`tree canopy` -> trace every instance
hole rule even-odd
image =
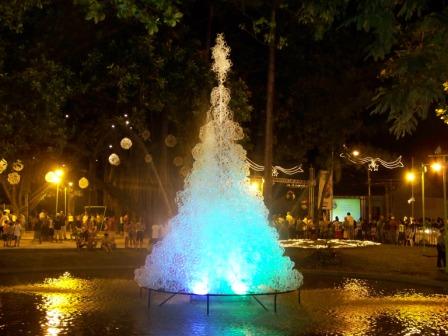
[[[152,155],[159,182],[153,177],[145,177],[156,190],[163,184],[171,199],[179,185],[179,172],[188,168],[192,160],[190,152],[208,108],[209,92],[214,80],[209,70],[209,49],[215,32],[224,32],[232,49],[233,71],[231,75],[232,109],[246,131],[245,146],[254,160],[262,162],[264,142],[268,63],[267,49],[275,33],[276,63],[273,108],[274,162],[286,165],[302,162],[325,167],[332,152],[346,142],[371,139],[384,122],[370,114],[384,115],[393,134],[398,137],[412,133],[420,120],[437,110],[439,117],[447,118],[446,90],[448,59],[445,52],[447,40],[447,5],[443,2],[426,0],[320,1],[262,1],[88,0],[25,0],[0,2],[0,120],[1,124],[0,157],[10,162],[20,159],[26,164],[22,174],[36,174],[45,168],[32,171],[26,167],[53,160],[69,164],[77,178],[86,174],[112,195],[120,194],[113,184],[137,165],[145,166],[144,155],[129,155],[119,168],[109,166],[106,159],[118,146],[121,137],[128,136],[142,142],[145,153]],[[0,176],[6,193],[10,198],[14,188],[8,184],[6,172]],[[33,177],[28,188],[38,190],[44,179]],[[165,142],[167,135],[174,135],[178,143],[173,147],[167,147]],[[181,157],[183,165],[172,165],[173,159]],[[274,4],[278,20],[270,20]],[[146,131],[151,137],[141,138]]]

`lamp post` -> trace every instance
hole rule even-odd
[[[64,215],[67,216],[67,186],[65,186],[64,189]],[[71,189],[73,186],[73,182],[69,182],[68,185]]]
[[[55,210],[55,214],[57,214],[58,210],[59,189],[59,186],[62,180],[62,176],[64,175],[64,171],[61,169],[57,169],[54,171],[50,171],[45,175],[45,179],[48,183],[52,183],[56,185],[56,193]]]
[[[445,243],[445,247],[446,259],[448,256],[448,249],[446,248],[448,245],[448,216],[446,188],[446,163],[447,165],[446,159],[448,156],[448,154],[437,154],[433,155],[428,156],[437,160],[431,167],[436,171],[442,171],[443,197],[443,202],[444,220],[445,238],[444,236]],[[448,266],[445,261],[445,273],[448,273]]]
[[[368,196],[368,218],[369,224],[372,219],[371,184],[371,171],[377,171],[380,165],[388,169],[400,168],[405,167],[401,161],[402,157],[399,156],[393,161],[388,162],[378,157],[369,157],[371,156],[362,157],[359,150],[354,150],[350,152],[345,145],[343,147],[345,151],[339,155],[352,163],[358,165],[362,165],[367,164],[367,174]]]
[[[409,201],[408,202],[410,203],[411,207],[411,218],[414,219],[414,205],[415,201],[414,194],[414,184],[416,177],[416,176],[413,170],[409,171],[408,171],[405,176],[407,183],[408,181],[411,185],[411,197]]]
[[[423,254],[425,253],[426,241],[426,224],[425,203],[425,173],[427,172],[427,168],[428,164],[421,163],[421,187],[422,207],[422,216],[423,232],[424,236],[423,241]]]

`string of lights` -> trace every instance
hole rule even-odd
[[[302,165],[297,165],[290,168],[284,168],[280,166],[276,165],[277,166],[273,166],[273,175],[276,176],[278,175],[278,171],[279,171],[287,175],[294,175],[299,173],[303,173]],[[265,167],[247,158],[246,160],[248,163],[250,168],[255,171],[260,172],[264,171]]]
[[[344,158],[357,165],[362,165],[368,163],[368,167],[370,171],[377,171],[380,165],[388,169],[392,169],[404,167],[402,161],[402,156],[398,156],[395,160],[391,161],[386,161],[378,157],[369,157],[371,156],[361,157],[359,156],[359,152],[354,151],[353,153],[347,152],[340,154],[340,157]]]

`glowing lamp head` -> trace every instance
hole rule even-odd
[[[60,178],[64,175],[64,171],[61,169],[56,169],[54,172],[57,177],[59,177],[59,182],[60,180]]]
[[[438,162],[436,162],[431,165],[431,169],[436,172],[440,172],[442,169],[442,164]]]
[[[360,152],[357,150],[353,150],[352,153],[353,156],[356,157],[360,155]]]
[[[251,193],[255,194],[259,192],[260,188],[260,182],[256,181],[251,181],[249,186]]]
[[[49,183],[52,183],[59,184],[61,181],[62,174],[60,173],[58,174],[57,172],[60,170],[55,170],[57,171],[52,171],[48,172],[45,176],[45,180]]]
[[[416,177],[415,173],[412,171],[408,171],[405,176],[406,181],[412,183],[415,181]]]

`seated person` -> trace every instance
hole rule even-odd
[[[91,239],[91,236],[87,227],[83,227],[81,231],[77,237],[76,242],[78,248],[89,247],[89,243]]]
[[[101,248],[105,250],[107,252],[111,252],[112,248],[116,247],[114,242],[113,239],[109,238],[109,237],[108,233],[105,233],[103,238],[101,241]]]

